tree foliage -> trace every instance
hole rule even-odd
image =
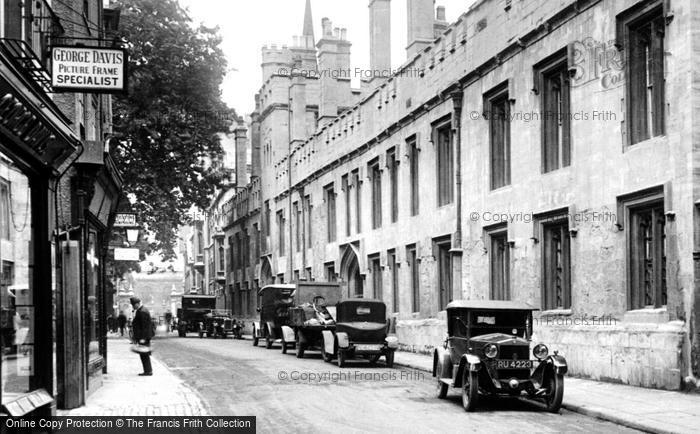
[[[221,170],[222,149],[216,133],[226,131],[235,114],[221,100],[220,86],[226,71],[226,60],[220,47],[221,39],[216,28],[195,26],[185,10],[174,0],[119,0],[116,5],[121,8],[120,36],[126,41],[129,54],[128,94],[115,97],[113,107],[113,127],[117,140],[112,141],[111,152],[123,175],[125,193],[136,201],[132,206],[147,230],[156,236],[150,248],[161,252],[165,259],[173,257],[178,226],[189,222],[187,213],[192,205],[205,208],[213,192],[222,182],[225,174]]]

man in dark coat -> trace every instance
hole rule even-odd
[[[126,326],[127,320],[126,316],[123,311],[120,311],[119,315],[117,318],[117,325],[121,334],[122,338],[124,335],[124,331]]]
[[[150,341],[153,336],[153,331],[151,317],[149,312],[142,304],[140,299],[136,297],[132,297],[130,301],[134,310],[134,317],[132,322],[133,336],[134,343],[144,346],[150,347]],[[149,351],[139,353],[143,367],[143,372],[138,375],[140,376],[149,376],[153,375]]]

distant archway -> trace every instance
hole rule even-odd
[[[360,267],[358,257],[354,249],[350,246],[346,246],[341,259],[340,274],[342,281],[347,284],[347,294],[349,298],[363,297],[363,277],[360,271]]]

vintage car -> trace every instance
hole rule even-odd
[[[335,322],[336,306],[342,297],[341,287],[338,283],[330,282],[298,282],[293,295],[294,306],[289,308],[289,324],[282,326],[282,352],[286,353],[288,348],[296,348],[296,358],[302,358],[307,350],[321,350],[323,346],[322,331],[327,330],[334,331],[336,327]]]
[[[253,323],[253,345],[257,346],[260,339],[264,339],[266,343],[266,348],[271,349],[274,342],[282,340],[282,326],[289,324],[289,308],[294,305],[293,295],[297,285],[289,284],[274,284],[265,286],[259,290],[260,302],[260,320]]]
[[[437,397],[444,399],[450,387],[461,388],[463,408],[467,411],[475,411],[481,395],[526,397],[542,402],[547,411],[558,412],[562,403],[564,387],[564,376],[568,370],[566,360],[555,351],[551,355],[546,345],[539,343],[531,349],[532,323],[532,312],[537,309],[523,303],[507,301],[453,301],[447,305],[447,325],[448,335],[442,348],[437,348],[434,353],[433,376],[437,378]]]
[[[388,322],[386,316],[386,304],[380,300],[364,299],[348,299],[338,303],[336,307],[336,330],[326,330],[322,331],[323,341],[323,349],[322,353],[324,361],[329,362],[336,358],[339,367],[344,367],[347,360],[363,356],[373,364],[377,362],[381,356],[385,357],[387,367],[393,367],[394,354],[398,346],[398,339],[394,336],[388,336]]]
[[[236,322],[232,317],[229,311],[223,310],[214,310],[204,316],[203,329],[200,333],[200,339],[204,333],[208,337],[219,338],[217,337],[225,338],[229,335],[236,335]]]

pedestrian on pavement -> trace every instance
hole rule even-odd
[[[149,312],[142,304],[140,299],[133,296],[130,300],[135,314],[132,322],[133,334],[133,343],[144,347],[150,347],[150,342],[153,335],[151,316]],[[150,351],[139,351],[139,353],[143,367],[143,372],[138,376],[149,376],[153,375],[150,357]]]
[[[126,326],[127,320],[127,318],[123,311],[120,311],[120,313],[117,319],[118,326],[122,337],[124,336],[124,331]]]

